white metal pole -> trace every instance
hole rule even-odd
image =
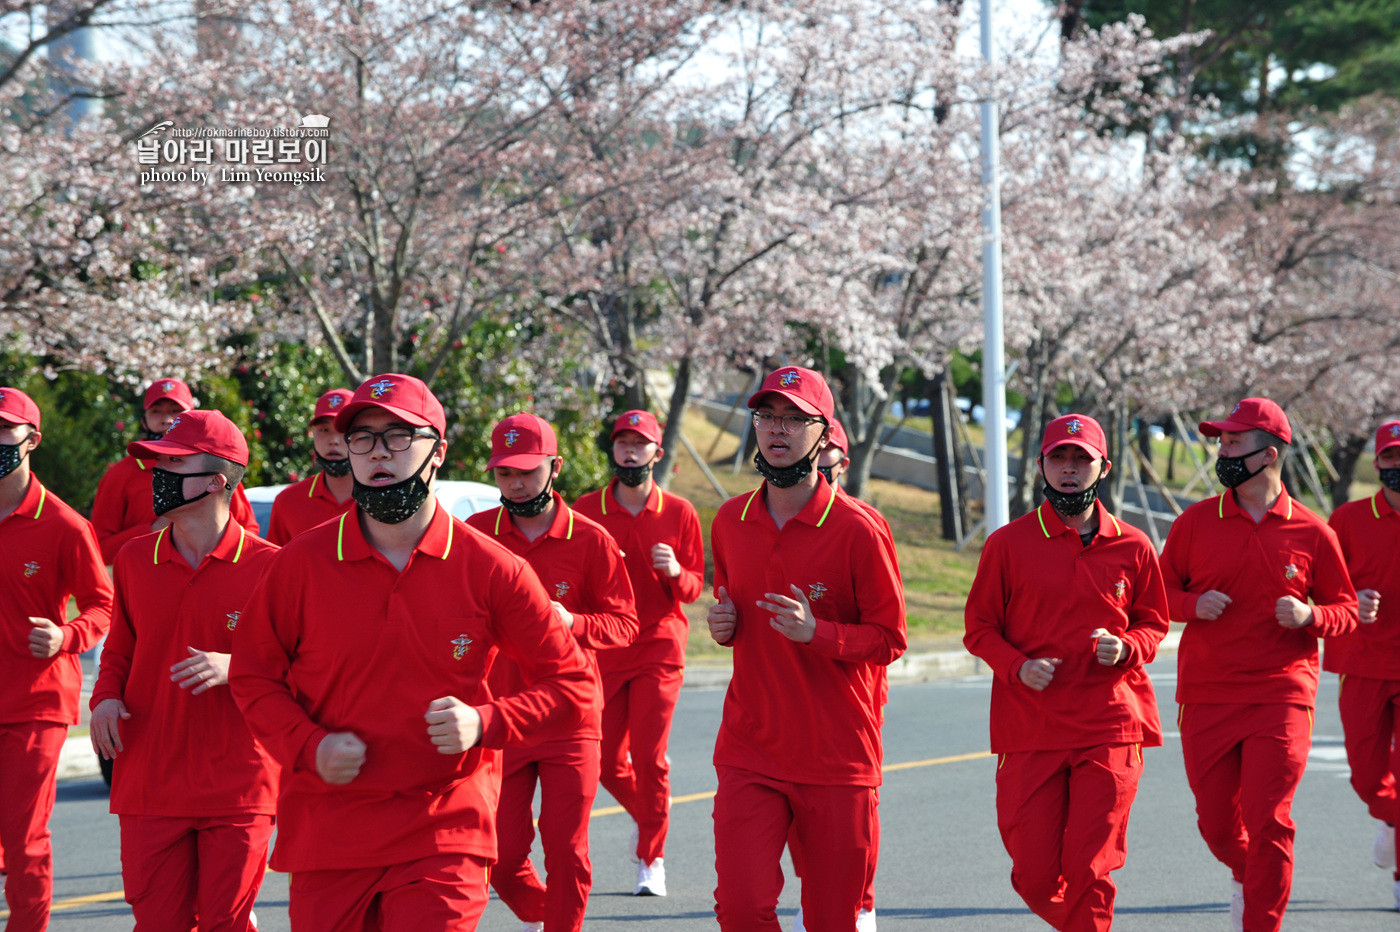
[[[982,362],[986,484],[984,491],[986,528],[989,534],[1009,521],[1005,383],[1004,333],[1002,303],[1000,168],[998,128],[998,111],[994,81],[981,109],[981,141],[983,202],[983,267],[984,341]],[[981,0],[981,51],[988,68],[995,71],[995,44],[993,30],[994,0]]]

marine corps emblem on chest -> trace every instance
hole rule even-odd
[[[461,634],[450,642],[453,646],[453,660],[461,660],[465,655],[473,641],[465,634]]]
[[[565,581],[556,584],[555,589],[555,599],[564,599],[569,592],[571,588],[569,583]]]
[[[1284,570],[1285,579],[1292,580],[1296,578],[1299,572],[1298,568],[1295,564],[1289,563]]]
[[[226,628],[231,631],[235,630],[238,622],[241,616],[241,611],[235,611],[226,614]]]
[[[828,590],[822,583],[816,582],[809,587],[808,596],[809,600],[814,601],[821,599]]]
[[[1125,580],[1121,579],[1115,583],[1115,599],[1121,601],[1125,598],[1127,585]]]
[[[24,576],[27,578],[33,577],[41,568],[40,564],[33,561],[24,564]]]

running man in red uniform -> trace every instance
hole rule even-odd
[[[1330,641],[1323,659],[1324,670],[1341,674],[1339,705],[1353,787],[1379,823],[1373,849],[1373,861],[1380,867],[1396,871],[1396,823],[1400,813],[1395,779],[1400,770],[1400,420],[1382,424],[1376,432],[1374,462],[1383,489],[1368,498],[1337,507],[1328,521],[1337,537],[1359,600],[1359,627],[1352,633]],[[1400,872],[1393,875],[1396,908],[1400,910]]]
[[[114,761],[110,811],[120,816],[123,890],[139,928],[247,932],[255,927],[250,917],[265,870],[276,802],[276,766],[253,737],[226,684],[235,631],[250,594],[278,549],[230,519],[231,494],[247,467],[248,447],[239,429],[219,411],[182,412],[161,440],[132,442],[130,452],[151,461],[156,512],[170,519],[169,527],[126,543],[114,564],[116,599],[112,626],[91,700],[90,738],[97,754]]]
[[[155,515],[152,505],[152,482],[148,462],[129,454],[109,467],[99,482],[93,505],[92,520],[106,565],[111,565],[122,547],[133,538],[161,530],[169,524],[169,519]],[[195,409],[189,385],[179,379],[165,378],[154,381],[145,392],[141,424],[142,440],[158,440],[181,413]],[[232,518],[254,535],[259,534],[259,526],[240,483],[234,490],[231,511]]]
[[[672,719],[682,683],[688,624],[681,605],[698,599],[703,589],[704,557],[700,523],[694,507],[685,498],[660,489],[651,472],[663,454],[661,428],[650,411],[634,410],[621,413],[612,426],[612,462],[616,477],[606,488],[580,497],[574,508],[606,528],[622,549],[636,601],[641,632],[631,646],[598,654],[606,700],[603,716],[602,783],[638,825],[630,854],[638,866],[634,895],[666,895],[664,848],[669,825],[670,789],[667,750]]]
[[[47,927],[52,890],[52,854],[48,821],[54,807],[58,759],[70,725],[78,724],[82,672],[78,655],[96,644],[109,627],[113,592],[90,524],[45,487],[31,472],[29,455],[40,443],[41,414],[36,404],[19,389],[0,387],[0,846],[5,858],[5,898],[10,909],[7,932],[40,932]],[[76,599],[80,614],[69,622],[66,614],[70,598]]]
[[[1097,499],[1098,486],[1111,469],[1101,426],[1087,415],[1069,414],[1051,421],[1044,431],[1039,462],[1046,502],[988,536],[967,603],[965,646],[992,667],[991,748],[997,755],[997,824],[1012,862],[1011,885],[1033,911],[1053,927],[1066,932],[1106,932],[1112,926],[1116,887],[1110,874],[1125,863],[1127,823],[1143,768],[1142,747],[1161,745],[1162,735],[1155,695],[1146,671],[1168,629],[1166,593],[1156,553],[1143,533],[1117,520]]]
[[[355,508],[296,537],[276,555],[238,623],[229,685],[256,735],[282,766],[272,867],[291,872],[290,918],[298,932],[361,930],[436,932],[474,929],[488,898],[488,867],[496,858],[495,814],[500,793],[501,748],[552,741],[570,734],[594,704],[594,686],[586,660],[556,614],[547,593],[525,561],[448,514],[432,496],[432,482],[446,455],[446,417],[441,404],[419,379],[393,372],[369,378],[336,417],[352,461]],[[494,697],[485,680],[501,650],[518,665],[526,688],[512,696]]]
[[[352,393],[345,389],[334,389],[326,392],[317,400],[308,431],[313,441],[315,460],[319,470],[306,478],[283,489],[274,500],[269,521],[268,540],[281,546],[300,533],[344,513],[352,504],[353,481],[343,435],[335,429],[334,420],[339,408],[350,401]]]
[[[882,532],[864,510],[839,494],[814,467],[834,415],[834,399],[820,373],[791,365],[771,373],[749,401],[759,437],[755,463],[766,482],[721,506],[711,529],[717,603],[707,616],[711,637],[734,650],[734,672],[726,697],[714,757],[719,779],[714,811],[717,876],[716,913],[725,932],[777,932],[776,907],[783,881],[778,861],[792,827],[804,857],[801,897],[805,926],[811,932],[850,932],[858,918],[873,846],[882,753],[877,669],[900,657],[907,645],[902,589]]]
[[[1230,915],[1237,931],[1278,932],[1290,896],[1295,825],[1290,816],[1292,798],[1303,774],[1310,745],[1319,668],[1317,638],[1347,634],[1357,625],[1357,601],[1334,531],[1290,496],[1281,481],[1282,460],[1293,435],[1285,413],[1269,399],[1249,398],[1238,403],[1225,420],[1199,424],[1201,434],[1221,438],[1215,474],[1228,491],[1190,506],[1172,525],[1161,558],[1172,619],[1186,622],[1179,650],[1177,699],[1186,773],[1195,797],[1199,831],[1213,855],[1231,870],[1234,886]]]
[[[491,875],[492,886],[529,931],[576,932],[581,929],[592,879],[588,842],[589,817],[598,786],[603,695],[595,657],[631,644],[638,628],[632,592],[617,543],[603,528],[569,508],[552,486],[563,465],[553,428],[539,416],[521,413],[505,418],[493,428],[490,469],[501,491],[502,507],[472,515],[467,523],[527,561],[551,596],[554,612],[587,657],[596,687],[588,714],[572,733],[549,742],[504,751],[504,775],[497,815],[498,862]],[[507,657],[498,658],[487,682],[494,696],[509,696],[526,688],[518,667]],[[548,884],[542,883],[528,856],[534,840],[533,803],[537,783],[541,793],[539,824]]]

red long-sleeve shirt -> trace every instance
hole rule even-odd
[[[576,511],[601,525],[614,538],[624,554],[624,562],[634,592],[640,632],[629,647],[600,654],[597,660],[604,675],[631,673],[645,666],[658,665],[683,668],[689,624],[681,605],[697,600],[703,589],[704,561],[703,540],[697,512],[688,500],[654,485],[643,510],[634,516],[616,500],[615,479],[602,489],[582,496],[574,505]],[[651,551],[659,543],[670,545],[681,568],[679,577],[670,578],[654,568]]]
[[[105,565],[112,565],[121,549],[128,541],[151,532],[150,527],[156,519],[153,507],[150,467],[155,461],[144,461],[129,455],[110,465],[99,482],[92,509],[92,521]],[[231,503],[231,517],[253,535],[258,535],[260,529],[240,482],[234,491]]]
[[[802,784],[879,786],[882,754],[877,670],[901,656],[907,645],[903,593],[880,529],[864,511],[821,479],[816,492],[801,512],[779,530],[766,507],[767,484],[721,505],[711,530],[716,590],[722,585],[736,606],[737,624],[732,640],[734,665],[714,754],[715,766],[731,766]],[[791,597],[789,585],[797,585],[809,599],[816,622],[816,637],[806,645],[789,639],[770,625],[771,614],[755,606],[769,592]]]
[[[1063,750],[1122,743],[1160,746],[1162,737],[1156,697],[1143,665],[1151,662],[1169,628],[1166,595],[1156,553],[1142,532],[1121,523],[1097,501],[1098,531],[1088,547],[1047,503],[988,536],[966,606],[966,649],[989,663],[995,676],[991,702],[991,749],[997,753],[1037,750]],[[1049,687],[1039,692],[1019,680],[1019,670],[1028,659],[1061,658]],[[1124,641],[1128,656],[1112,667],[1097,663],[1094,630],[1100,627]]]
[[[602,527],[570,509],[556,491],[554,497],[558,510],[547,532],[531,542],[516,528],[504,506],[469,516],[466,524],[493,538],[530,565],[550,596],[573,615],[571,634],[586,656],[595,685],[594,704],[570,738],[601,740],[602,684],[596,658],[629,645],[637,635],[638,625],[632,590],[618,545]],[[494,696],[509,696],[528,687],[518,666],[508,657],[499,657],[487,681]]]
[[[1238,504],[1232,490],[1192,505],[1172,525],[1161,558],[1171,618],[1186,623],[1178,653],[1178,703],[1290,703],[1313,707],[1319,672],[1317,638],[1345,634],[1357,625],[1357,600],[1335,534],[1320,518],[1283,492],[1258,525]],[[1282,627],[1276,619],[1276,601],[1285,595],[1314,602],[1312,624],[1299,630]],[[1215,589],[1233,600],[1216,620],[1200,619],[1195,612],[1200,595]]]
[[[281,491],[274,500],[269,521],[268,540],[281,547],[302,532],[337,517],[351,507],[353,500],[348,498],[343,502],[338,502],[327,486],[323,472],[317,473],[289,486]]]
[[[897,550],[890,525],[885,517],[874,505],[852,496],[838,483],[836,487],[839,494],[864,510],[872,519],[881,531],[890,555],[890,561],[902,586],[902,575],[898,563]],[[883,720],[883,710],[888,701],[888,671],[885,666],[876,667],[877,685],[877,701],[879,706],[881,720]]]
[[[1400,517],[1381,491],[1370,498],[1344,504],[1333,512],[1328,523],[1337,536],[1352,582],[1357,589],[1372,589],[1382,594],[1374,623],[1358,624],[1354,632],[1328,640],[1323,655],[1323,669],[1343,674],[1390,680],[1400,679]]]
[[[112,588],[89,522],[48,490],[33,476],[20,506],[0,523],[0,723],[7,724],[41,721],[70,725],[79,723],[79,695],[83,675],[78,655],[94,646],[108,629],[112,605]],[[54,658],[37,659],[29,652],[30,616],[48,618],[64,629],[61,651]],[[67,622],[68,599],[75,598],[81,614]]]
[[[119,723],[124,750],[115,758],[110,810],[116,814],[198,817],[275,813],[277,765],[255,740],[228,687],[218,685],[196,696],[172,682],[170,667],[192,656],[186,648],[232,654],[235,630],[252,591],[278,549],[230,520],[218,544],[197,568],[191,568],[174,546],[171,528],[135,539],[122,548],[114,565],[115,597],[113,620],[90,705],[94,710],[104,699],[121,699],[132,717]]]
[[[547,594],[525,562],[439,508],[402,573],[363,537],[357,508],[296,537],[278,553],[245,609],[236,631],[230,685],[256,736],[283,766],[277,815],[279,836],[271,864],[279,870],[351,869],[406,862],[445,852],[463,852],[494,860],[501,747],[567,737],[586,713],[594,694],[585,658],[552,611]],[[481,741],[465,754],[441,755],[431,743],[424,717],[431,702],[450,695],[474,706],[481,716]],[[365,765],[351,783],[334,787],[321,780],[314,763],[321,740],[332,732],[352,732],[367,745]],[[531,688],[512,696],[493,699],[485,680],[499,650],[519,663]]]

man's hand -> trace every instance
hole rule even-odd
[[[1062,662],[1062,658],[1043,658],[1030,660],[1023,664],[1018,672],[1018,677],[1025,686],[1037,691],[1043,691],[1052,681],[1057,667]]]
[[[198,695],[213,687],[227,684],[231,655],[222,653],[200,651],[192,647],[186,647],[192,656],[171,667],[171,680],[184,689],[191,689],[191,695]]]
[[[119,733],[119,721],[131,719],[131,715],[121,700],[111,698],[101,701],[92,712],[89,725],[90,740],[96,754],[107,760],[113,760],[118,753],[124,750]]]
[[[574,616],[562,604],[555,600],[551,600],[551,604],[555,614],[567,629],[572,629],[574,622]]]
[[[154,533],[169,527],[173,522],[168,516],[162,515],[155,519],[150,526],[150,531]]]
[[[439,753],[447,755],[463,753],[477,744],[481,736],[481,718],[475,708],[454,697],[444,697],[432,701],[429,705],[425,718],[429,725],[427,730],[432,743],[436,746]]]
[[[1214,590],[1210,590],[1202,594],[1198,599],[1196,607],[1196,614],[1199,619],[1212,620],[1217,620],[1232,600],[1225,593]]]
[[[1096,658],[1098,663],[1107,666],[1114,666],[1127,656],[1128,652],[1125,642],[1101,627],[1091,633],[1091,637],[1097,639],[1096,650]]]
[[[61,650],[63,639],[63,629],[48,618],[30,616],[29,620],[32,626],[28,639],[28,644],[31,655],[39,659],[48,659],[56,656]]]
[[[1286,628],[1297,629],[1305,627],[1312,623],[1313,611],[1311,606],[1291,596],[1285,596],[1278,599],[1276,603],[1276,617],[1280,625]]]
[[[316,754],[316,764],[317,772],[326,783],[334,785],[342,785],[350,783],[359,773],[366,760],[366,745],[352,732],[328,734],[318,746]]]
[[[1372,589],[1357,590],[1359,609],[1358,613],[1360,622],[1364,624],[1370,624],[1375,622],[1377,618],[1380,598],[1380,593]]]
[[[671,546],[663,543],[658,543],[652,548],[651,555],[653,562],[653,568],[669,578],[676,578],[680,575],[681,567]]]
[[[724,644],[729,642],[734,636],[737,626],[737,608],[722,585],[717,591],[719,602],[708,609],[707,622],[711,636],[717,643]]]
[[[816,620],[812,613],[810,604],[800,588],[790,584],[790,590],[796,598],[776,593],[764,593],[765,599],[770,601],[757,601],[756,605],[761,609],[774,613],[769,625],[790,639],[802,643],[809,643],[814,639],[816,631]]]

